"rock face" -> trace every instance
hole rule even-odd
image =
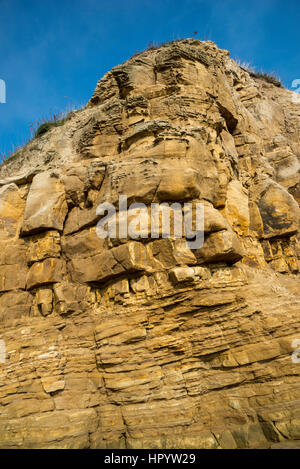
[[[6,344],[6,361],[0,364],[0,448],[244,448],[265,447],[287,440],[300,439],[300,364],[292,358],[295,340],[300,338],[299,315],[300,311],[299,274],[300,242],[299,232],[300,208],[300,106],[293,103],[291,91],[252,77],[212,43],[188,39],[139,54],[103,76],[86,108],[72,113],[65,124],[32,141],[20,153],[0,166],[0,338]],[[98,204],[105,202],[116,204],[120,195],[127,195],[129,203],[190,203],[203,202],[205,214],[205,244],[197,250],[190,249],[184,239],[146,238],[101,239],[97,236]]]

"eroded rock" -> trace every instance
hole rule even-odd
[[[43,172],[43,173],[36,175],[33,179],[27,199],[22,227],[22,234],[26,235],[50,229],[55,229],[59,231],[62,231],[65,218],[68,210],[66,201],[64,187],[55,173],[47,172]]]
[[[0,339],[5,342],[5,361],[0,361],[0,448],[260,448],[300,438],[299,389],[299,364],[293,360],[299,339],[299,267],[300,251],[299,226],[299,108],[292,103],[290,91],[249,75],[212,42],[187,39],[144,51],[104,75],[86,108],[71,113],[65,123],[33,141],[0,166]],[[204,208],[204,245],[194,250],[185,238],[159,223],[156,234],[151,233],[151,203],[165,203],[162,213],[176,219],[189,213],[192,229],[197,229],[194,209],[199,202]],[[106,214],[96,210],[103,201],[118,205],[120,195],[127,195],[128,208],[118,212],[117,233],[123,221],[127,232],[120,237],[99,239],[96,226]],[[135,227],[136,215],[130,203],[145,203]],[[139,236],[133,237],[135,230],[140,222]]]

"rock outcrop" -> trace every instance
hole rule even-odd
[[[0,448],[244,448],[265,447],[288,440],[300,439],[300,364],[292,358],[295,340],[300,338],[299,316],[300,312],[299,272],[300,246],[300,106],[293,103],[291,92],[248,74],[213,43],[187,39],[141,53],[104,75],[85,109],[71,113],[65,124],[34,140],[0,168],[0,338],[6,345],[6,361],[0,364]],[[125,194],[129,203],[143,203],[149,208],[153,202],[203,203],[205,212],[205,245],[192,251],[184,239],[152,238],[98,238],[96,226],[101,217],[96,208],[105,201],[114,204]]]

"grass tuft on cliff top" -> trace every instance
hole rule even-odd
[[[283,87],[283,85],[281,81],[279,76],[275,73],[271,72],[272,73],[268,73],[261,71],[256,71],[255,67],[253,66],[248,62],[241,61],[240,59],[235,59],[236,62],[239,66],[241,68],[248,73],[251,77],[263,80],[274,85],[278,87]]]
[[[44,135],[53,128],[58,127],[64,125],[74,111],[81,109],[84,106],[82,105],[78,107],[67,108],[67,110],[61,112],[56,114],[50,112],[49,115],[31,123],[29,127],[28,135],[21,144],[13,145],[12,150],[2,153],[0,151],[0,165],[17,157],[25,146],[33,140],[40,137]]]
[[[34,133],[34,138],[40,137],[40,136],[45,134],[46,133],[51,129],[55,127],[61,126],[66,122],[67,118],[67,116],[59,119],[58,117],[54,115],[52,120],[51,120],[44,122],[38,126]]]
[[[280,79],[277,75],[272,73],[259,72],[255,72],[251,71],[253,72],[249,72],[251,77],[261,79],[278,87],[283,87],[282,83]]]

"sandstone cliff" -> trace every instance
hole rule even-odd
[[[300,195],[300,106],[293,103],[291,92],[251,76],[212,43],[187,39],[139,54],[103,76],[85,109],[71,113],[65,124],[32,141],[13,158],[0,165],[0,338],[6,344],[6,361],[0,364],[0,448],[254,448],[289,439],[300,439],[300,364],[292,362],[293,342],[300,338],[299,245]],[[197,251],[188,249],[184,240],[164,239],[142,239],[100,240],[96,234],[97,205],[105,200],[116,204],[119,194],[128,194],[128,202],[203,202],[205,206],[205,245]]]

